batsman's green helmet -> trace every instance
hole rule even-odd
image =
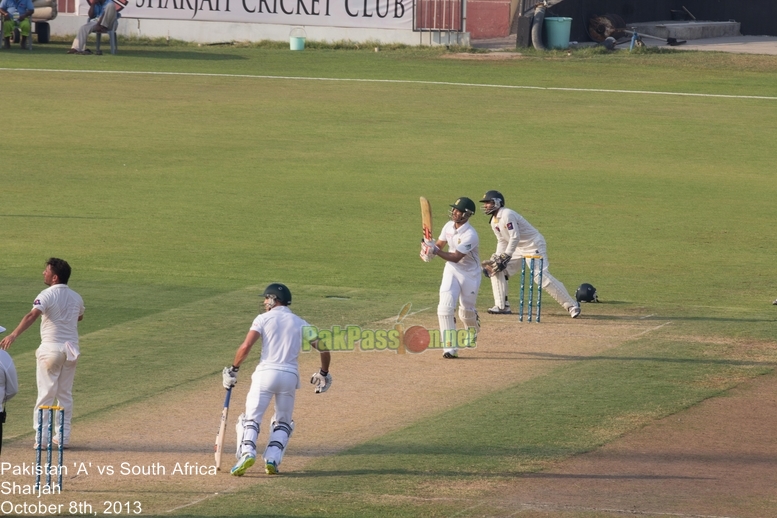
[[[469,198],[465,197],[461,197],[456,200],[456,202],[450,207],[458,210],[463,213],[474,214],[476,207],[474,201]]]

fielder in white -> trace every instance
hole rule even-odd
[[[256,462],[256,443],[262,418],[271,401],[275,396],[275,413],[271,421],[271,431],[268,444],[264,452],[265,470],[267,474],[277,474],[288,442],[294,428],[292,417],[296,391],[299,387],[298,357],[301,350],[304,328],[310,327],[306,321],[292,313],[288,307],[291,303],[291,293],[284,284],[275,283],[269,285],[263,292],[265,312],[256,317],[245,339],[238,349],[232,366],[223,368],[223,385],[227,390],[236,384],[238,369],[258,339],[262,339],[261,359],[253,375],[250,389],[246,401],[246,411],[240,417],[236,427],[238,442],[236,455],[239,460],[231,470],[232,475],[241,476]],[[311,381],[316,387],[316,393],[327,392],[333,379],[329,373],[330,355],[329,351],[320,351],[321,369],[311,377]],[[317,349],[318,340],[310,342]]]
[[[5,405],[7,401],[14,397],[18,392],[18,378],[14,363],[10,355],[5,350],[0,350],[0,454],[2,448],[3,426],[6,421],[6,409]],[[0,334],[6,329],[0,326]]]
[[[71,268],[65,260],[50,257],[43,272],[44,283],[49,286],[36,297],[31,311],[23,317],[16,329],[0,342],[0,348],[7,350],[16,339],[42,315],[40,330],[41,343],[36,351],[37,365],[37,381],[38,395],[33,415],[33,427],[37,431],[38,407],[53,405],[56,398],[58,405],[64,408],[64,447],[68,446],[70,440],[71,422],[73,406],[72,390],[78,357],[80,355],[77,325],[83,318],[85,308],[81,296],[67,286],[71,273]],[[48,441],[48,417],[44,411],[43,441]]]
[[[499,191],[489,190],[480,201],[485,214],[490,216],[490,224],[497,239],[497,250],[491,257],[497,266],[491,280],[495,305],[487,311],[491,314],[510,314],[511,310],[508,299],[508,278],[516,274],[521,267],[525,256],[540,255],[545,259],[542,271],[542,288],[567,310],[572,318],[577,318],[581,311],[578,303],[568,292],[562,283],[549,274],[549,261],[544,237],[518,213],[505,207],[504,196]],[[535,282],[539,282],[539,268],[535,273]],[[528,271],[529,260],[525,259]]]
[[[438,311],[438,317],[444,348],[443,357],[447,359],[457,358],[459,345],[472,345],[470,344],[457,344],[456,326],[454,315],[457,299],[459,304],[459,317],[466,329],[475,329],[475,337],[480,328],[479,318],[476,309],[476,302],[481,280],[480,276],[479,243],[478,234],[468,221],[475,211],[475,203],[469,198],[461,197],[452,205],[449,213],[450,219],[443,227],[437,241],[433,243],[429,241],[422,243],[421,258],[428,263],[436,255],[446,261],[441,284]],[[442,250],[447,245],[447,252]]]

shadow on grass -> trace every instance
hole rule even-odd
[[[0,214],[0,218],[40,218],[63,219],[92,219],[97,220],[118,219],[113,217],[91,216],[83,216],[61,215],[53,215],[31,214]]]
[[[531,473],[511,471],[443,471],[431,470],[427,471],[406,469],[363,469],[298,472],[283,473],[284,478],[306,479],[336,478],[370,476],[389,476],[448,477],[459,478],[463,477],[492,478],[512,478],[592,480],[711,480],[713,477],[672,475],[635,474],[615,474],[609,475],[595,474]]]
[[[18,52],[18,55],[27,57],[44,56],[54,56],[61,55],[64,63],[87,64],[91,62],[95,64],[104,64],[111,60],[120,60],[124,58],[153,58],[169,60],[223,61],[228,60],[247,60],[247,57],[224,52],[215,53],[205,50],[178,50],[168,47],[148,47],[127,45],[123,47],[120,40],[117,55],[110,55],[108,42],[104,40],[101,48],[103,52],[103,56],[91,55],[87,56],[81,55],[68,55],[67,51],[71,48],[71,43],[58,42],[42,45],[34,45],[32,53],[26,53]],[[12,51],[0,51],[0,56],[12,57],[16,53]],[[94,53],[95,45],[94,40],[90,40],[86,46]]]
[[[658,321],[663,322],[668,321],[711,322],[749,322],[753,323],[760,322],[777,322],[777,319],[757,318],[742,318],[720,317],[681,316],[664,315],[638,316],[595,315],[585,314],[581,319],[588,320],[617,321],[641,321],[645,322],[654,321]]]
[[[651,357],[607,356],[587,356],[569,355],[539,352],[515,352],[517,356],[554,361],[630,361],[653,362],[671,363],[682,364],[705,365],[744,366],[752,366],[773,367],[777,366],[777,362],[769,361],[736,360],[718,359],[682,358]]]
[[[568,355],[542,352],[500,351],[498,352],[483,352],[484,356],[472,357],[465,356],[457,358],[456,361],[501,361],[505,360],[522,361],[533,359],[568,362],[577,361],[627,361],[656,362],[680,364],[700,365],[746,366],[777,367],[777,361],[728,360],[723,359],[680,358],[625,356],[594,356]]]
[[[656,475],[638,474],[616,475],[586,474],[543,473],[529,473],[521,475],[522,478],[545,479],[573,480],[577,479],[582,480],[715,480],[715,477],[692,476],[668,475]]]
[[[187,51],[160,51],[131,49],[120,53],[129,57],[150,58],[177,60],[221,61],[230,60],[244,60],[248,59],[247,57],[224,53],[216,54],[207,52]]]

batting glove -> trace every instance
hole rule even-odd
[[[327,391],[330,387],[333,381],[331,376],[328,372],[320,371],[313,374],[311,378],[310,382],[316,386],[315,393],[322,393]]]
[[[223,378],[223,385],[226,390],[230,389],[236,385],[237,381],[237,375],[239,368],[234,366],[229,367],[225,367],[222,374]]]
[[[421,247],[420,256],[422,260],[426,262],[430,262],[437,253],[438,249],[435,243],[431,240],[422,240]]]

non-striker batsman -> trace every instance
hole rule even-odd
[[[273,397],[275,398],[275,413],[271,421],[271,429],[268,444],[264,452],[265,470],[267,474],[277,474],[288,442],[294,428],[292,417],[296,390],[300,387],[298,361],[303,339],[303,330],[312,328],[305,320],[292,313],[289,307],[293,298],[287,286],[274,282],[265,289],[263,295],[265,312],[256,317],[242,344],[238,348],[232,366],[223,369],[223,386],[228,389],[236,385],[238,369],[248,355],[253,345],[261,338],[262,346],[260,362],[252,376],[251,386],[246,401],[245,413],[240,416],[236,427],[238,443],[236,456],[239,460],[231,470],[232,475],[241,476],[255,463],[257,451],[256,446],[261,421]],[[331,386],[332,378],[329,373],[330,355],[329,351],[320,351],[321,370],[313,374],[310,382],[316,386],[316,393],[324,393]],[[318,341],[314,339],[310,343],[318,350]]]

